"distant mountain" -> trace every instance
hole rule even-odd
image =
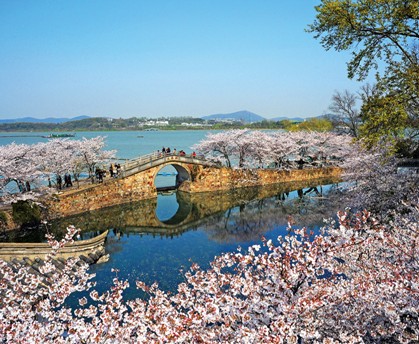
[[[37,118],[30,117],[26,117],[13,119],[0,119],[0,123],[63,123],[71,121],[80,120],[90,118],[89,116],[76,116],[78,117],[68,118],[53,118],[53,117],[41,119]]]
[[[298,122],[301,122],[305,120],[305,118],[297,117],[292,118],[286,117],[277,117],[269,119],[271,121],[276,121],[274,122],[278,121],[287,120]]]
[[[248,111],[242,110],[244,111],[233,112],[235,113],[219,114],[215,114],[206,116],[202,116],[201,118],[207,120],[230,120],[241,121],[246,123],[259,122],[260,122],[266,119],[265,118],[254,113]]]

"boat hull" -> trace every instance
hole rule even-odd
[[[47,254],[51,253],[51,248],[48,243],[0,243],[0,259],[6,261],[11,261],[14,259],[20,259],[27,258],[32,259],[39,258],[44,259]],[[66,245],[58,251],[57,257],[66,259],[70,257],[89,257],[89,254],[100,255],[97,253],[104,253],[104,247],[108,233],[108,230],[93,238],[85,240],[75,241],[74,243]]]

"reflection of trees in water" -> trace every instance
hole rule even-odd
[[[286,184],[268,188],[246,188],[230,190],[225,192],[197,194],[177,193],[176,200],[179,205],[177,213],[164,223],[160,222],[155,215],[157,204],[157,199],[149,200],[107,208],[59,220],[52,227],[57,230],[64,229],[70,224],[82,229],[82,238],[86,239],[93,236],[106,229],[114,229],[115,233],[107,238],[111,241],[117,241],[117,233],[122,236],[137,235],[151,235],[159,237],[171,237],[178,236],[187,231],[202,229],[208,232],[211,239],[225,243],[258,240],[267,232],[281,227],[285,230],[290,215],[298,226],[308,225],[312,227],[321,226],[324,218],[332,217],[336,212],[334,204],[330,199],[330,194],[324,197],[324,186],[313,186],[314,182],[310,184]]]
[[[297,190],[298,197],[291,199],[289,193],[281,193],[273,197],[246,202],[223,213],[207,218],[201,227],[209,234],[210,239],[223,243],[244,242],[259,240],[266,233],[279,227],[284,227],[284,231],[290,219],[298,226],[305,226],[310,229],[314,229],[323,225],[325,219],[333,217],[336,213],[338,209],[338,205],[331,198],[325,197],[322,187],[314,187],[310,188]]]

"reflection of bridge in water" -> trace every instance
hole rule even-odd
[[[129,204],[116,206],[98,210],[62,219],[56,222],[55,227],[64,229],[67,224],[72,224],[84,231],[92,231],[110,229],[132,233],[159,235],[164,236],[174,236],[179,235],[188,230],[197,228],[213,216],[218,214],[222,215],[229,209],[239,206],[244,208],[249,202],[276,196],[280,199],[289,192],[299,189],[303,189],[336,182],[337,181],[336,180],[318,180],[309,182],[287,183],[266,187],[258,187],[244,188],[220,192],[202,193],[191,194],[178,191],[175,196],[179,207],[176,212],[169,220],[161,221],[156,214],[157,204],[157,199],[151,199]]]

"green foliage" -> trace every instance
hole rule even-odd
[[[355,75],[360,80],[364,80],[372,69],[381,70],[376,75],[377,84],[373,93],[364,96],[360,115],[364,122],[360,129],[360,136],[369,148],[381,142],[391,142],[395,148],[399,147],[405,156],[410,150],[411,154],[419,149],[419,72],[419,0],[322,0],[320,5],[316,7],[317,14],[316,19],[309,29],[327,50],[332,48],[338,51],[347,50],[352,51],[353,58],[348,62],[348,76],[352,79]]]
[[[23,131],[55,131],[59,125],[50,123],[36,123],[22,122],[19,122],[15,123],[1,123],[0,126],[0,131],[18,131],[16,132]]]
[[[0,211],[0,228],[4,228],[7,227],[8,219],[6,213],[4,211]]]
[[[323,132],[330,131],[333,129],[333,125],[331,121],[325,118],[311,118],[303,122],[300,122],[282,121],[285,130],[292,131],[314,131]]]
[[[20,200],[12,204],[13,220],[19,225],[28,226],[32,225],[39,224],[41,220],[41,211],[40,207],[36,204],[30,201],[22,201]]]
[[[361,138],[366,142],[368,148],[376,144],[384,141],[391,142],[399,155],[406,157],[413,157],[419,149],[419,143],[418,139],[419,131],[419,66],[411,66],[406,69],[399,63],[393,63],[392,69],[399,65],[399,69],[390,75],[383,78],[377,77],[378,83],[371,92],[363,97],[363,104],[361,110],[361,116],[364,123],[360,129]]]
[[[338,51],[353,50],[353,57],[348,66],[348,75],[352,79],[356,74],[360,80],[365,79],[371,68],[377,68],[380,59],[389,65],[403,56],[411,60],[411,41],[419,38],[419,0],[322,0],[320,5],[315,7],[317,12],[316,20],[309,27],[308,31],[314,33],[321,43],[327,50],[333,48]]]
[[[386,96],[382,97],[371,97],[368,102],[364,103],[361,109],[361,115],[364,121],[364,122],[360,127],[360,133],[369,148],[377,144],[385,137],[387,142],[392,142],[396,144],[398,138],[402,138],[404,135],[404,130],[406,126],[408,116],[402,104],[397,97]]]
[[[246,125],[247,128],[254,129],[283,129],[281,122],[277,121],[264,120],[260,122],[256,122]]]
[[[289,129],[294,125],[299,123],[300,122],[296,122],[289,120],[282,120],[281,122],[280,120],[280,125],[281,125],[283,129],[287,130],[291,130]]]

